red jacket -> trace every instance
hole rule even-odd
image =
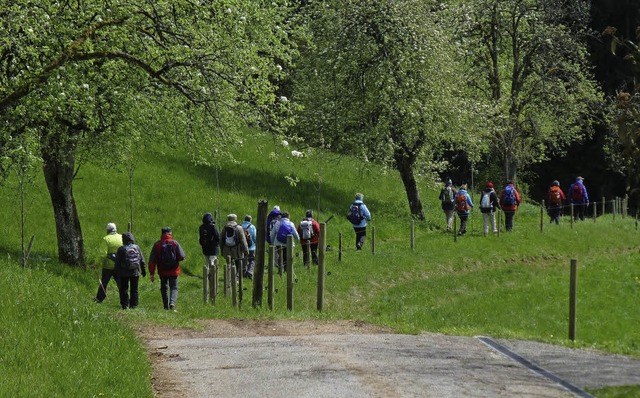
[[[157,267],[159,276],[163,277],[176,276],[180,276],[180,261],[184,260],[185,254],[179,243],[173,239],[171,234],[163,234],[160,240],[155,243],[151,251],[148,264],[150,275],[154,275]],[[177,267],[170,269],[165,269],[158,266],[158,261],[160,260],[162,248],[162,243],[169,241],[174,243],[176,258],[178,262]]]
[[[521,202],[521,198],[518,191],[517,191],[513,185],[514,184],[507,184],[507,186],[509,186],[513,187],[516,203],[511,205],[508,205],[504,203],[505,191],[505,189],[502,190],[500,196],[500,204],[503,211],[512,212],[517,211],[518,207]]]
[[[308,217],[303,220],[308,220],[312,221],[312,226],[313,236],[309,239],[302,239],[302,230],[300,224],[298,224],[297,231],[300,237],[300,241],[301,245],[303,245],[309,242],[312,244],[317,244],[319,240],[320,230],[320,226],[318,222],[314,219]]]

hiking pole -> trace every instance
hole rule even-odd
[[[325,222],[326,225],[334,216],[335,215],[331,215]]]
[[[105,295],[106,295],[106,290],[103,285],[100,277],[97,272],[96,267],[95,261],[94,261],[91,267],[94,271],[94,273],[97,278],[99,282],[99,285]]]

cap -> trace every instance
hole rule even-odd
[[[162,234],[171,234],[172,232],[172,231],[171,227],[167,226],[168,227],[163,227],[161,230]]]
[[[280,208],[278,205],[277,206],[276,204],[273,208],[273,210],[278,210],[279,212]]]
[[[579,176],[576,178],[576,181],[582,181],[583,179],[583,177]]]
[[[447,185],[451,185],[452,183],[452,182],[451,178],[447,178],[445,182]]]
[[[486,186],[489,188],[493,188],[492,189],[494,188],[494,184],[492,182],[488,182]]]
[[[560,186],[560,184],[558,180],[554,180],[552,183],[553,186]]]
[[[312,217],[312,210],[307,210],[306,213],[306,217]]]
[[[237,219],[237,215],[232,213],[227,215],[227,220],[230,221],[236,221]]]
[[[114,223],[108,223],[106,226],[107,233],[108,232],[115,232],[117,231],[116,224]]]

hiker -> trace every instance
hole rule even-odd
[[[554,180],[551,185],[547,192],[546,200],[548,205],[547,207],[547,211],[550,218],[550,223],[554,222],[558,225],[563,209],[562,211],[563,202],[566,201],[566,197],[560,186],[559,180]]]
[[[275,224],[271,231],[271,240],[280,251],[282,265],[285,271],[287,270],[287,236],[293,236],[294,242],[300,240],[296,227],[289,219],[289,212],[283,212],[281,217]],[[280,267],[279,263],[276,263],[278,267]]]
[[[272,211],[268,214],[267,218],[266,229],[265,239],[269,244],[273,244],[273,241],[271,239],[271,231],[276,222],[281,218],[281,213],[279,205],[275,205]]]
[[[237,259],[242,259],[250,254],[243,228],[237,223],[237,215],[232,213],[227,215],[227,222],[221,230],[220,246],[222,255],[227,263],[227,267],[229,270]],[[236,269],[236,276],[240,276],[242,272],[242,265],[240,269]],[[230,257],[231,262],[228,262],[228,257]]]
[[[146,276],[145,262],[139,246],[134,241],[134,237],[131,232],[127,232],[122,235],[123,244],[116,253],[115,268],[118,274],[120,302],[122,309],[133,309],[138,306],[139,298],[138,288],[140,275]],[[129,295],[129,288],[131,294]]]
[[[215,222],[211,213],[207,212],[203,215],[202,223],[199,228],[199,243],[201,246],[203,255],[205,256],[205,267],[207,270],[207,277],[214,270],[210,267],[215,267],[219,249],[218,246],[220,237]]]
[[[157,269],[161,284],[160,289],[165,310],[175,310],[178,293],[178,279],[181,270],[179,262],[185,259],[185,254],[179,243],[173,239],[171,227],[163,227],[161,230],[161,238],[153,245],[148,262],[150,277],[150,281],[153,283],[155,279],[155,273]]]
[[[248,251],[248,255],[246,261],[246,267],[243,274],[245,278],[252,279],[255,265],[255,261],[256,243],[257,234],[256,227],[251,223],[252,219],[252,216],[247,214],[244,218],[242,225],[243,230],[247,241]]]
[[[118,279],[117,274],[114,269],[116,253],[119,247],[122,246],[122,235],[117,233],[116,223],[108,223],[106,226],[106,231],[107,235],[103,237],[101,247],[102,245],[102,257],[92,265],[95,267],[97,262],[102,262],[102,270],[97,293],[95,299],[96,303],[102,303],[106,297],[109,281],[113,278],[117,287],[118,285]]]
[[[320,224],[313,218],[311,210],[307,210],[304,219],[300,221],[297,230],[300,237],[300,241],[303,252],[303,264],[309,264],[309,252],[311,253],[311,257],[314,264],[318,264],[317,250],[318,246],[320,231]]]
[[[452,185],[452,181],[449,177],[445,182],[445,185],[440,192],[439,199],[441,203],[441,207],[445,215],[446,219],[447,227],[447,231],[451,231],[453,227],[454,214],[455,206],[455,201],[456,191]]]
[[[495,220],[495,213],[499,206],[499,202],[497,194],[494,189],[494,185],[492,182],[488,182],[484,190],[481,195],[480,206],[480,210],[483,215],[484,220],[483,231],[485,236],[489,235],[488,234],[489,228],[489,223],[491,224],[491,228],[493,233],[498,233]]]
[[[569,190],[568,195],[573,206],[574,214],[574,221],[580,220],[584,221],[589,201],[586,187],[583,181],[583,177],[578,176],[573,184],[571,184]]]
[[[460,219],[460,225],[458,235],[462,236],[462,235],[466,234],[466,226],[468,218],[470,211],[470,209],[474,207],[472,200],[467,191],[467,184],[463,183],[457,193],[455,199],[455,209]]]
[[[366,239],[366,231],[367,221],[371,221],[371,214],[367,207],[363,202],[363,193],[356,193],[354,202],[352,204],[347,215],[347,219],[351,222],[354,229],[356,241],[356,250],[358,251],[362,249]]]
[[[518,207],[521,202],[521,198],[519,194],[512,181],[508,180],[504,188],[501,193],[500,198],[500,205],[505,215],[505,228],[507,232],[512,231],[513,227],[513,220]]]

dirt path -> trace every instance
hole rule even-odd
[[[570,397],[576,394],[558,382],[542,376],[485,344],[477,338],[426,334],[415,336],[391,334],[389,330],[359,322],[344,321],[328,322],[306,321],[207,320],[202,322],[203,331],[150,327],[139,328],[139,332],[147,344],[154,368],[153,386],[158,397],[280,397],[287,394],[302,397],[470,397],[509,396],[528,397]],[[566,382],[581,389],[607,386],[640,384],[640,359],[636,359],[539,343],[510,340],[495,340],[496,344],[506,347]]]

